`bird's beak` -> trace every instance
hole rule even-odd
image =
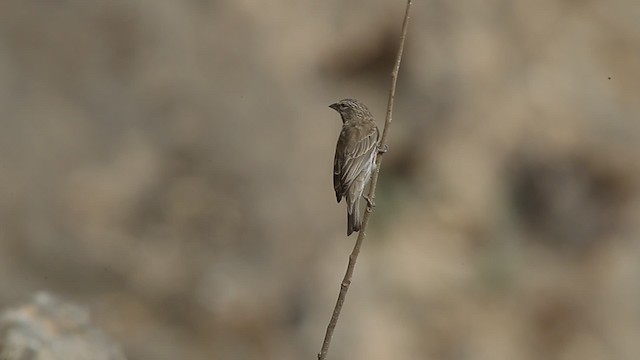
[[[329,107],[337,111],[338,111],[338,104],[336,103],[332,103],[334,104],[329,105]]]

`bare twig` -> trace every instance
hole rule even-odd
[[[372,209],[369,205],[363,219],[361,229],[359,233],[354,247],[349,257],[348,266],[340,287],[340,291],[329,323],[327,327],[326,332],[320,353],[318,353],[318,360],[322,360],[326,359],[333,334],[345,300],[351,281],[357,259],[362,244],[366,236],[366,230]],[[395,96],[397,79],[404,48],[410,11],[412,0],[408,0],[407,3],[401,33],[400,44],[397,57],[391,75],[391,85],[389,94],[387,112],[383,132],[379,143],[381,149],[385,149],[387,135],[392,119],[392,113]],[[375,194],[382,157],[383,153],[380,153],[376,160],[376,168],[372,175],[368,197],[373,200],[375,198]]]

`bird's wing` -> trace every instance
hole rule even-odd
[[[373,126],[364,128],[353,127],[355,128],[345,127],[343,130],[338,141],[334,163],[334,188],[337,200],[339,202],[355,179],[365,168],[371,160],[371,158],[377,150],[377,146],[379,134],[377,127]]]

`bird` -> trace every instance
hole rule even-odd
[[[361,228],[360,203],[360,197],[364,197],[371,208],[373,206],[372,200],[363,195],[365,187],[370,179],[375,166],[377,155],[380,151],[379,144],[380,133],[373,116],[367,107],[360,100],[346,98],[328,106],[340,114],[343,124],[337,143],[334,160],[333,182],[336,197],[338,204],[345,196],[347,208],[347,237],[354,232],[359,232]]]

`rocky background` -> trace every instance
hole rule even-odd
[[[327,106],[343,97],[356,97],[368,104],[382,125],[389,82],[405,3],[390,0],[314,1],[5,0],[0,2],[0,308],[9,309],[29,301],[37,291],[48,291],[88,307],[94,324],[121,347],[126,359],[315,359],[355,237],[347,238],[344,204],[335,204],[331,175],[334,146],[340,127],[339,115]],[[414,5],[387,155],[382,168],[376,210],[329,356],[336,359],[545,360],[638,359],[640,351],[640,5],[628,0],[495,0],[483,1],[417,0]]]

